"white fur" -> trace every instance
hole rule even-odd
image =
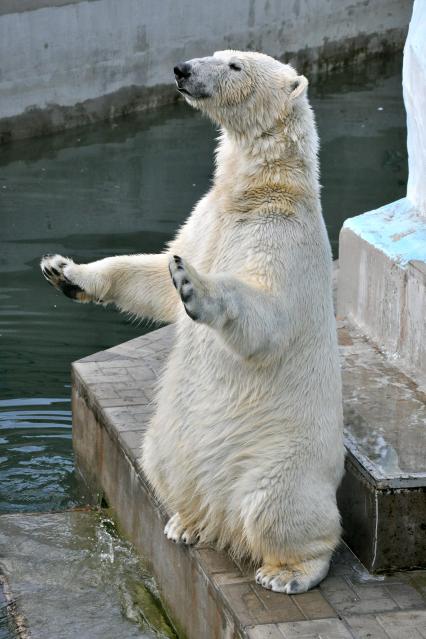
[[[143,468],[155,491],[175,516],[166,528],[166,535],[174,540],[213,542],[239,556],[246,555],[261,566],[256,579],[266,587],[283,592],[302,592],[315,585],[326,575],[331,554],[340,539],[340,524],[335,494],[343,472],[343,457],[341,384],[331,292],[331,254],[320,206],[317,164],[317,133],[306,93],[307,80],[293,69],[261,54],[227,51],[193,64],[193,80],[212,95],[198,99],[187,95],[188,103],[201,109],[222,126],[213,185],[163,255],[114,257],[82,266],[66,260],[63,276],[84,291],[84,298],[112,302],[124,310],[177,324],[177,337],[158,391],[156,412],[145,435],[142,453]],[[229,61],[238,61],[240,71],[231,70]],[[45,269],[53,258],[47,257],[43,263]]]

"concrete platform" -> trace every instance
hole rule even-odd
[[[205,547],[185,548],[171,544],[162,534],[166,514],[151,492],[138,465],[138,452],[142,434],[153,410],[153,391],[173,339],[174,327],[168,327],[73,363],[73,434],[77,465],[90,485],[106,498],[115,511],[124,532],[148,560],[169,613],[180,633],[190,639],[247,637],[253,639],[311,638],[336,639],[356,638],[399,639],[426,637],[426,572],[419,571],[372,577],[344,544],[336,555],[330,574],[320,587],[308,593],[292,597],[267,591],[254,583],[253,567],[235,564],[227,555]],[[377,570],[402,559],[403,565],[412,565],[411,557],[424,550],[424,534],[420,517],[425,511],[424,465],[415,470],[420,456],[417,424],[412,425],[409,416],[414,414],[420,425],[424,416],[424,403],[411,383],[394,369],[360,336],[341,325],[340,336],[344,369],[345,401],[348,452],[347,477],[342,487],[341,498],[346,536],[361,556],[366,548],[364,560]],[[395,415],[387,403],[394,399]],[[376,440],[366,437],[375,432]]]

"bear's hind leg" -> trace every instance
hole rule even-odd
[[[284,565],[266,561],[256,572],[256,582],[266,588],[276,592],[280,592],[288,594],[296,594],[306,592],[320,583],[326,576],[328,572],[331,558],[331,552],[328,552],[317,558],[303,561],[297,564],[285,566]]]
[[[169,519],[164,529],[164,533],[167,538],[175,543],[183,543],[187,545],[192,545],[196,543],[198,536],[195,532],[185,528],[182,523],[179,513],[176,513]]]
[[[315,493],[307,483],[301,484],[292,492],[283,483],[277,482],[270,489],[261,493],[248,495],[242,505],[246,512],[245,523],[246,539],[253,559],[263,563],[256,574],[256,581],[264,587],[273,591],[291,594],[301,593],[313,588],[324,579],[328,572],[332,553],[339,543],[341,527],[339,514],[334,495],[326,484],[323,490],[317,481]]]

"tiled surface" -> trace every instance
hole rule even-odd
[[[232,624],[224,623],[227,634],[206,630],[205,637],[248,637],[252,639],[345,639],[349,637],[361,639],[426,639],[425,596],[426,592],[426,572],[399,573],[386,577],[371,577],[346,546],[342,545],[335,557],[328,577],[319,587],[303,595],[291,596],[269,592],[254,583],[254,568],[236,564],[225,554],[206,547],[187,549],[170,545],[158,531],[150,543],[156,545],[167,544],[164,551],[171,562],[189,562],[188,574],[202,576],[200,583],[208,585],[208,601],[197,606],[203,614],[202,607],[216,606]],[[130,514],[135,494],[144,494],[144,503],[161,517],[158,508],[147,493],[137,465],[137,455],[143,431],[153,411],[152,397],[163,363],[173,341],[173,328],[169,327],[82,360],[74,364],[74,385],[78,402],[75,418],[77,428],[99,429],[92,437],[97,446],[102,446],[102,428],[106,431],[117,458],[126,458],[130,463],[121,466],[120,475],[113,475],[118,464],[110,462],[112,453],[99,450],[99,472],[111,493],[115,491],[120,501],[129,499],[128,509]],[[129,479],[132,495],[119,487],[123,472],[135,473],[139,473],[139,480]],[[344,342],[350,347],[351,336],[342,332]],[[137,513],[129,516],[132,521],[138,517]]]
[[[352,635],[344,624],[340,620],[332,619],[326,619],[315,621],[306,621],[291,623],[263,626],[251,629],[248,632],[249,639],[352,639]]]

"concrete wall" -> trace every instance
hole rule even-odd
[[[0,142],[67,128],[99,119],[109,118],[174,99],[172,68],[177,61],[207,54],[222,48],[256,49],[295,63],[306,72],[329,68],[351,59],[363,60],[367,55],[402,48],[412,8],[412,0],[244,0],[205,2],[167,0],[155,3],[149,0],[1,0],[0,9]]]

